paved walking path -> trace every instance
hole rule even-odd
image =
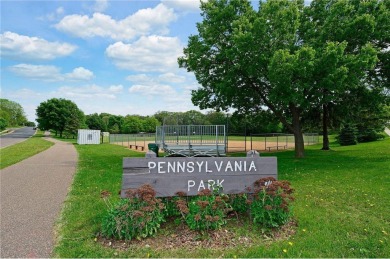
[[[390,129],[386,128],[385,129],[386,134],[390,136]]]
[[[1,201],[0,244],[1,242],[0,258],[9,257],[50,257],[54,243],[54,233],[53,226],[58,217],[72,181],[76,170],[77,158],[77,153],[72,144],[63,142],[48,137],[47,139],[55,143],[52,147],[45,151],[9,167],[0,170],[1,182],[0,197]]]

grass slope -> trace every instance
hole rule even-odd
[[[41,132],[26,140],[17,144],[0,149],[0,169],[7,167],[30,157],[43,151],[55,144],[42,138],[43,136],[42,132]]]
[[[101,220],[106,212],[106,207],[100,196],[101,190],[108,190],[115,195],[120,190],[122,171],[122,158],[130,156],[143,156],[143,154],[112,145],[86,146],[77,146],[80,161],[78,171],[75,177],[72,189],[66,202],[61,218],[58,223],[58,237],[54,256],[60,257],[225,257],[390,257],[390,173],[390,138],[381,141],[344,147],[333,144],[331,151],[321,151],[319,145],[306,148],[306,158],[298,160],[293,158],[293,150],[266,155],[278,156],[278,165],[279,179],[289,180],[295,189],[294,217],[298,224],[297,232],[287,240],[281,240],[273,242],[265,241],[260,238],[250,248],[240,245],[222,250],[194,248],[190,251],[178,249],[156,251],[144,246],[123,250],[117,250],[101,246],[94,238],[100,229]],[[247,227],[235,230],[243,236],[253,236],[253,233],[247,233]]]

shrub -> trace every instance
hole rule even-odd
[[[292,195],[293,191],[288,181],[277,181],[271,177],[266,178],[262,178],[255,182],[254,187],[254,198],[251,204],[251,214],[254,223],[257,223],[261,225],[266,228],[273,228],[281,226],[287,222],[291,214],[291,203],[294,199]]]
[[[199,195],[191,198],[188,202],[183,198],[177,201],[177,206],[189,228],[193,230],[204,231],[212,230],[220,228],[222,225],[226,224],[226,215],[229,210],[229,207],[226,201],[229,198],[225,195],[221,195],[211,191],[209,189],[205,189],[197,194]]]
[[[6,121],[4,118],[0,118],[0,131],[5,130],[8,125],[7,119]]]
[[[181,215],[180,212],[177,207],[177,201],[180,200],[182,195],[179,193],[176,194],[179,196],[167,197],[162,198],[162,202],[163,202],[165,206],[164,213],[166,217],[176,217]]]
[[[134,238],[143,238],[154,235],[160,227],[160,224],[165,221],[163,212],[164,206],[160,199],[155,198],[155,192],[150,185],[144,185],[139,188],[134,190],[129,190],[126,192],[127,198],[122,200],[115,206],[110,208],[107,216],[103,219],[102,228],[102,235],[109,238],[123,239],[130,240]]]
[[[249,208],[248,202],[249,204],[248,196],[249,195],[245,193],[241,193],[239,194],[230,194],[229,197],[229,202],[233,210],[234,211],[240,214],[242,214],[248,212]]]
[[[356,129],[350,125],[348,124],[346,124],[341,130],[338,137],[337,138],[341,146],[354,145],[358,144],[357,143],[356,134]]]
[[[380,139],[384,138],[384,135],[377,132],[374,128],[364,127],[359,127],[358,129],[357,140],[359,143],[375,141]]]

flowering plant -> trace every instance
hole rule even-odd
[[[113,237],[113,238],[130,240],[134,238],[144,238],[155,234],[160,227],[160,224],[165,221],[164,218],[164,205],[161,200],[156,198],[154,189],[149,185],[144,185],[139,188],[134,190],[128,190],[126,193],[128,199],[123,199],[114,207],[110,208],[107,216],[103,219],[102,230],[102,234],[107,237]]]
[[[229,198],[225,195],[221,195],[208,189],[204,189],[198,193],[198,195],[191,199],[187,202],[183,199],[177,200],[177,206],[179,210],[183,216],[186,222],[190,229],[194,230],[205,231],[217,229],[227,223],[225,218],[226,214],[229,209],[228,203],[225,201]]]
[[[254,198],[251,204],[251,214],[254,222],[262,225],[267,228],[271,228],[278,227],[286,223],[289,218],[291,214],[291,202],[295,199],[292,195],[294,191],[290,186],[290,183],[287,181],[278,181],[272,177],[258,179],[254,184]]]

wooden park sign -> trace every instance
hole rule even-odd
[[[206,189],[210,189],[214,186],[222,186],[224,194],[230,194],[247,192],[248,187],[253,187],[253,183],[260,178],[269,177],[273,177],[277,180],[277,162],[276,157],[260,157],[257,152],[249,151],[246,157],[169,157],[157,158],[153,154],[148,152],[145,158],[123,158],[123,173],[121,197],[126,198],[126,189],[135,189],[144,184],[149,184],[155,189],[157,197],[165,197],[176,196],[176,192],[184,192],[188,196],[197,195],[199,191]]]

